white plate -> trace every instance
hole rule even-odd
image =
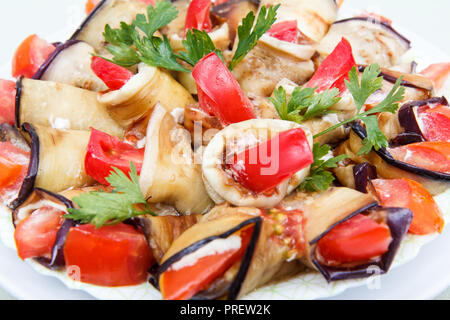
[[[446,227],[444,234],[425,246],[414,260],[395,268],[375,282],[362,281],[334,284],[323,291],[323,279],[317,275],[306,276],[296,281],[260,290],[250,296],[254,298],[296,298],[338,295],[333,298],[340,299],[431,299],[450,285],[450,275],[447,270],[450,266],[450,230]],[[9,61],[15,48],[20,41],[32,32],[38,33],[50,41],[63,40],[73,31],[82,17],[84,0],[43,0],[37,1],[23,0],[11,3],[1,2],[0,7],[0,30],[6,30],[0,54],[0,61]],[[69,290],[59,279],[38,273],[35,269],[46,274],[51,274],[47,270],[21,262],[14,251],[0,244],[0,254],[2,262],[0,266],[0,285],[16,297],[23,299],[91,299],[92,296],[81,290]],[[398,23],[436,43],[441,39],[437,30],[449,30],[446,14],[450,8],[450,3],[446,1],[434,0],[432,8],[421,1],[412,1],[402,0],[392,1],[378,0],[375,5],[370,5],[376,1],[346,0],[344,11],[351,12],[358,8],[364,8],[386,15]],[[105,298],[154,298],[154,293],[139,287],[124,289],[108,295],[108,290],[100,290],[94,286],[82,286],[69,282],[70,287],[88,289],[93,295]],[[419,56],[423,57],[432,53],[432,59],[418,59],[425,65],[431,62],[450,61],[449,57],[438,49],[412,34],[400,28],[412,41]],[[405,262],[416,255],[418,246],[415,241],[426,242],[429,238],[417,238],[408,240],[396,262]],[[9,77],[9,64],[0,69],[0,77]],[[29,21],[16,26],[15,12],[20,12],[22,21]],[[435,20],[444,22],[448,25],[436,26]],[[450,43],[444,43],[445,50],[450,53]],[[361,287],[346,290],[340,294],[346,288],[357,285]],[[2,224],[9,224],[8,220],[1,219]],[[445,206],[450,209],[448,199]]]

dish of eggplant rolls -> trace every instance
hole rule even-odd
[[[339,0],[87,0],[85,19],[69,39],[53,44],[35,34],[23,40],[13,56],[11,80],[0,80],[0,165],[1,239],[37,271],[60,278],[69,288],[83,289],[97,298],[188,300],[193,299],[308,299],[334,295],[360,284],[414,258],[422,244],[441,235],[449,213],[450,161],[450,107],[444,93],[449,89],[450,62],[422,65],[412,58],[413,43],[384,16],[366,11],[341,19]]]

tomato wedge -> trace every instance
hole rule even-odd
[[[210,32],[212,29],[212,24],[210,14],[211,0],[192,0],[189,5],[186,18],[185,27],[185,34],[189,30],[196,29],[202,31]]]
[[[441,141],[450,142],[450,106],[439,105],[432,108],[428,106],[420,107],[418,111],[418,116],[420,120],[421,126],[421,130],[424,137],[427,141]]]
[[[114,166],[129,175],[130,169],[130,161],[134,164],[139,175],[141,169],[145,150],[136,148],[131,145],[126,143],[115,137],[95,129],[91,129],[91,134],[87,149],[85,160],[85,167],[86,173],[100,183],[105,185],[109,185],[105,178],[109,176]]]
[[[223,125],[227,125],[256,118],[252,109],[252,104],[244,94],[241,89],[238,82],[216,54],[210,53],[198,62],[192,71],[192,75],[196,82],[199,100],[200,108],[207,113],[217,117]]]
[[[234,179],[249,190],[257,194],[265,192],[275,187],[293,175],[297,172],[313,163],[313,155],[305,133],[302,128],[297,128],[280,133],[271,139],[261,143],[238,154],[235,154],[232,164],[228,165]]]
[[[0,142],[0,201],[7,203],[17,196],[18,192],[27,173],[30,156],[30,153],[23,150],[15,146],[10,142]]]
[[[389,228],[385,224],[380,224],[362,214],[359,214],[354,217],[340,224],[334,228],[318,241],[317,248],[318,254],[326,261],[327,265],[338,265],[344,263],[349,263],[353,262],[366,261],[380,256],[387,252],[392,239]]]
[[[12,65],[12,76],[15,77],[24,76],[28,78],[32,78],[39,69],[41,65],[45,62],[55,49],[55,47],[44,40],[40,38],[36,35],[31,35],[22,42],[16,50],[13,58]]]
[[[313,76],[305,85],[306,87],[315,88],[317,87],[318,92],[333,88],[338,88],[341,94],[346,90],[345,80],[348,80],[348,75],[350,71],[356,64],[352,51],[352,48],[349,42],[344,37],[333,51],[321,64]]]
[[[125,68],[103,59],[99,57],[93,56],[91,62],[91,68],[96,75],[104,82],[109,89],[114,90],[118,90],[124,86],[133,76],[134,74]]]
[[[202,290],[206,288],[216,279],[228,270],[231,266],[242,258],[249,243],[251,238],[253,227],[250,227],[240,232],[241,242],[240,247],[201,257],[191,265],[187,265],[177,270],[175,270],[171,267],[161,275],[159,282],[162,295],[165,300],[185,300],[189,299]]]
[[[441,89],[450,75],[450,63],[439,63],[437,64],[432,64],[422,71],[420,73],[432,81],[434,85],[434,88],[437,90]]]
[[[114,287],[120,286],[136,285],[147,281],[147,271],[154,261],[150,248],[143,234],[132,226],[121,223],[113,226],[104,226],[98,229],[93,225],[89,224],[73,227],[68,233],[64,249],[64,254],[66,262],[66,266],[70,277],[75,280],[98,285]]]
[[[450,173],[450,142],[419,142],[395,148],[388,150],[394,159],[433,171],[446,173]]]
[[[6,123],[14,125],[15,121],[15,96],[16,94],[15,83],[12,81],[0,79],[0,123]]]
[[[384,180],[384,179],[373,180],[372,183],[380,200],[381,205],[391,207],[401,207],[410,209],[413,213],[413,219],[409,229],[409,233],[421,235],[429,234],[437,232],[441,233],[444,226],[443,216],[440,209],[429,192],[418,183],[412,180],[403,178],[403,179]]]
[[[51,255],[53,246],[56,240],[57,234],[60,227],[64,220],[65,219],[61,217],[66,213],[53,207],[43,207],[36,210],[29,216],[19,223],[15,231],[14,236],[19,257],[23,259],[46,256]]]
[[[271,36],[283,41],[291,42],[292,43],[296,43],[298,39],[298,33],[299,35],[297,24],[297,20],[291,20],[289,21],[285,21],[277,23],[273,25],[272,26],[267,33]]]

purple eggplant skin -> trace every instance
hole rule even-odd
[[[355,184],[355,189],[363,193],[368,193],[367,187],[368,185],[369,180],[377,178],[377,174],[376,169],[374,166],[367,162],[360,164],[356,164],[353,168],[353,172]]]
[[[408,48],[411,48],[411,41],[397,31],[389,24],[383,21],[377,20],[373,18],[369,17],[351,17],[353,18],[342,19],[344,20],[335,21],[334,24],[338,24],[347,22],[352,21],[362,21],[371,23],[379,25],[391,32],[403,42],[405,43]]]
[[[439,180],[447,182],[450,182],[450,174],[441,172],[433,171],[423,168],[415,166],[411,164],[394,159],[387,149],[383,147],[378,150],[374,150],[381,159],[387,163],[392,166],[411,173],[430,179],[435,180]],[[355,122],[351,124],[352,130],[358,135],[360,139],[364,140],[367,136],[365,128],[362,127],[360,123]]]
[[[77,224],[74,220],[70,219],[65,219],[63,223],[58,231],[55,242],[52,249],[52,255],[50,259],[42,257],[36,258],[34,259],[42,265],[52,270],[56,270],[60,269],[65,266],[64,247],[68,233],[72,227],[76,226]],[[52,198],[63,204],[68,208],[74,208],[73,203],[68,199],[62,196],[40,188],[35,188],[34,191],[43,193]]]
[[[178,261],[185,256],[197,250],[212,241],[218,239],[225,239],[237,231],[249,225],[254,224],[254,227],[251,238],[243,257],[236,277],[228,288],[227,300],[235,300],[238,296],[249,269],[257,244],[262,226],[262,217],[256,217],[245,221],[237,226],[220,235],[209,237],[201,240],[194,243],[172,256],[159,267],[157,275],[158,283],[159,288],[159,280],[162,273],[169,269],[172,264]],[[202,296],[201,292],[191,298],[194,300],[216,299],[222,297],[222,292],[217,296]]]
[[[359,266],[344,268],[324,266],[317,261],[315,250],[312,250],[311,256],[313,263],[329,283],[330,282],[341,280],[366,278],[372,276],[376,272],[379,274],[383,274],[387,272],[392,264],[398,250],[404,237],[407,233],[413,216],[412,212],[408,209],[404,208],[387,208],[377,206],[371,210],[384,211],[387,213],[387,226],[389,227],[392,239],[387,252],[381,256],[379,260]],[[320,238],[315,240],[316,242],[328,232],[327,230]],[[371,268],[377,268],[375,270]]]
[[[21,97],[23,89],[22,82],[23,76],[21,76],[17,79],[15,87],[16,91],[15,100],[15,124],[16,128],[20,128],[20,113]]]
[[[14,210],[21,205],[26,201],[33,191],[36,179],[38,172],[39,165],[40,145],[39,138],[36,132],[32,126],[28,123],[23,123],[22,130],[26,132],[30,135],[31,141],[30,161],[27,172],[21,187],[17,198],[11,202],[8,206],[11,210]]]
[[[405,132],[418,134],[425,140],[422,131],[418,122],[416,116],[415,108],[426,105],[433,104],[439,104],[443,105],[448,106],[448,102],[445,97],[437,97],[429,99],[409,102],[405,104],[400,108],[398,113],[398,117],[400,124],[405,130]]]
[[[381,78],[382,77],[384,78],[382,79],[393,84],[395,84],[398,79],[398,78],[395,77],[382,71],[380,73]],[[415,89],[427,89],[418,86],[412,83],[405,80],[402,80],[401,82],[401,86],[407,87]],[[359,65],[358,67],[358,71],[362,73],[366,68],[368,66],[363,65]]]
[[[405,132],[400,134],[389,142],[390,149],[391,148],[393,148],[402,146],[414,143],[424,142],[425,141],[424,137],[420,134],[409,132]]]
[[[56,45],[56,49],[54,51],[49,57],[40,67],[33,77],[32,79],[39,80],[42,78],[49,67],[58,56],[61,52],[75,44],[79,43],[81,41],[77,40],[69,40],[62,44],[60,43]]]
[[[81,31],[85,28],[88,23],[90,23],[93,18],[94,18],[98,11],[102,10],[100,9],[110,0],[102,0],[90,13],[85,19],[82,23],[74,33],[69,39],[70,40],[76,40]]]

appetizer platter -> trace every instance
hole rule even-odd
[[[450,109],[446,97],[450,63],[421,64],[408,38],[385,17],[364,11],[353,17],[338,18],[341,0],[269,0],[187,1],[102,0],[86,2],[87,18],[67,41],[52,44],[34,34],[23,41],[14,54],[12,75],[17,81],[1,80],[0,159],[1,239],[39,272],[59,278],[70,288],[81,289],[100,299],[309,299],[332,296],[413,259],[424,244],[440,236],[449,217],[450,143]]]

